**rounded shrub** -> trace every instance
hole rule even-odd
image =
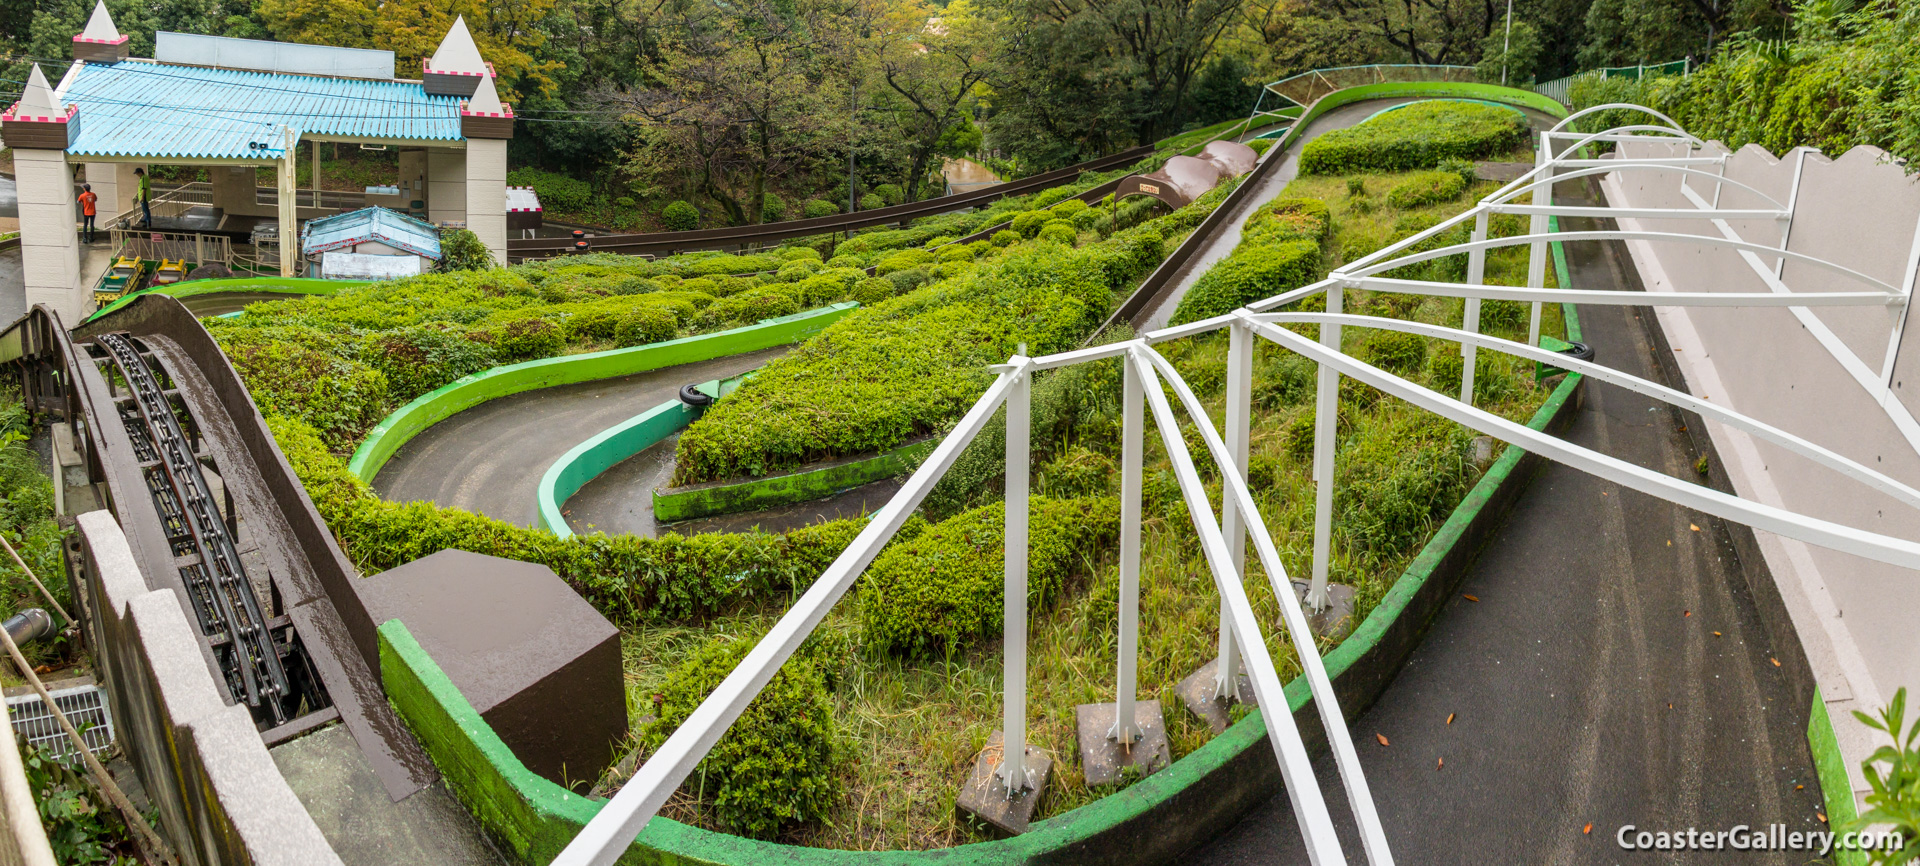
[[[787,218],[788,206],[783,199],[772,193],[766,193],[763,198],[762,215],[762,222],[777,222]]]
[[[821,265],[815,261],[807,260],[791,261],[780,267],[775,276],[778,281],[785,282],[795,282],[807,278],[821,269]]]
[[[1063,219],[1071,217],[1089,208],[1086,202],[1076,199],[1071,199],[1057,203],[1049,209],[1055,218]]]
[[[645,277],[627,277],[611,283],[608,287],[608,293],[615,295],[629,295],[649,293],[658,291],[660,287],[656,281]]]
[[[967,511],[927,528],[913,539],[888,546],[860,578],[859,603],[864,644],[873,650],[923,658],[949,657],[975,640],[1000,632],[1003,600],[1004,503],[996,503]],[[1044,610],[1082,560],[1081,551],[1109,545],[1118,532],[1118,507],[1115,499],[1061,500],[1033,497],[1030,502],[1028,593],[1032,610]]]
[[[591,309],[571,315],[563,324],[569,343],[593,343],[611,341],[615,336],[622,314],[606,309]]]
[[[884,277],[893,282],[896,288],[896,293],[903,294],[914,290],[927,282],[929,275],[925,270],[916,268],[909,270],[898,271]]]
[[[1286,242],[1270,246],[1243,247],[1202,275],[1181,300],[1170,322],[1177,325],[1223,315],[1249,303],[1309,284],[1319,275],[1320,247],[1313,242],[1301,240]]]
[[[885,206],[884,200],[878,195],[871,192],[858,198],[858,205],[860,210],[874,210]]]
[[[865,278],[855,285],[851,294],[853,300],[864,306],[870,306],[894,296],[897,288],[891,279],[879,277]]]
[[[839,206],[832,202],[816,199],[805,202],[803,213],[806,218],[818,218],[838,215],[841,211]]]
[[[809,261],[817,263],[821,262],[823,257],[819,249],[803,246],[789,246],[778,251],[778,257],[789,262],[798,261]]]
[[[923,249],[912,248],[896,251],[888,254],[875,263],[875,275],[886,276],[893,273],[917,267],[935,261],[935,254]]]
[[[673,312],[665,307],[648,305],[635,308],[626,314],[617,327],[616,342],[623,347],[643,345],[672,339],[677,333],[679,322]]]
[[[976,259],[986,255],[995,248],[994,244],[988,240],[979,240],[966,245]]]
[[[699,211],[692,205],[684,201],[674,201],[661,210],[660,223],[668,231],[690,231],[698,228],[700,216]]]
[[[839,276],[830,273],[813,276],[794,284],[795,291],[789,294],[803,307],[812,307],[834,302],[847,292],[846,282]]]
[[[1051,221],[1042,226],[1038,233],[1040,239],[1070,246],[1074,246],[1079,234],[1072,224],[1065,219]]]
[[[789,826],[823,820],[836,799],[837,732],[825,679],[812,653],[803,650],[781,667],[696,767],[694,774],[702,783],[686,790],[705,793],[716,816],[733,834],[771,840]],[[674,670],[659,689],[658,716],[641,730],[639,741],[644,753],[654,753],[744,658],[757,641],[743,638],[715,638]]]
[[[905,192],[898,184],[886,183],[873,187],[873,193],[881,198],[885,205],[889,206],[901,204],[905,201]]]
[[[1011,220],[1009,228],[1023,238],[1033,238],[1045,223],[1052,219],[1053,215],[1044,209],[1020,213]]]
[[[510,322],[492,332],[492,346],[499,363],[515,363],[521,361],[555,356],[563,351],[566,341],[561,329],[544,319],[522,319]]]
[[[989,242],[996,247],[1007,247],[1023,239],[1021,235],[1015,231],[1011,230],[1001,230],[992,235]]]
[[[978,252],[969,245],[951,245],[939,250],[936,254],[939,262],[955,262],[959,261],[972,262]]]
[[[1418,372],[1426,364],[1427,344],[1424,338],[1414,334],[1399,331],[1383,330],[1372,334],[1365,345],[1365,359],[1368,363],[1393,373],[1405,375]]]

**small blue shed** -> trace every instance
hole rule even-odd
[[[318,264],[323,278],[386,279],[415,275],[431,270],[441,257],[439,230],[431,223],[382,207],[369,207],[309,221],[302,230],[302,257]]]

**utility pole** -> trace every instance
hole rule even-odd
[[[856,74],[852,80],[850,104],[848,183],[849,187],[847,213],[851,214],[855,211],[857,199],[857,181],[855,171],[855,145],[857,134],[858,79]]]
[[[1512,0],[1507,1],[1505,36],[1503,42],[1502,73],[1501,85],[1505,87],[1508,83],[1508,65],[1510,61],[1510,54],[1512,19]]]

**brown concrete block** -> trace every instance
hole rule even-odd
[[[479,713],[530,770],[561,784],[591,783],[613,759],[615,746],[628,732],[618,630],[546,566],[449,549],[362,580],[358,588],[374,623],[399,618]]]
[[[1140,730],[1139,739],[1124,747],[1112,735],[1118,704],[1110,703],[1080,705],[1075,708],[1078,746],[1085,783],[1091,788],[1122,782],[1128,768],[1134,768],[1139,776],[1149,775],[1170,765],[1170,747],[1160,703],[1157,699],[1135,701],[1135,724]]]
[[[956,809],[964,816],[979,820],[1008,835],[1016,835],[1026,832],[1050,777],[1052,759],[1046,753],[1028,746],[1025,752],[1026,767],[1032,786],[1015,796],[1010,796],[1007,787],[995,774],[999,768],[1004,754],[1004,733],[995,731],[975,761],[969,778],[956,797]]]

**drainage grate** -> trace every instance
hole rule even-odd
[[[115,736],[111,718],[106,705],[106,696],[97,685],[88,685],[49,690],[55,702],[79,733],[91,751],[97,754],[112,746]],[[42,748],[57,759],[72,755],[72,748],[57,720],[36,693],[6,698],[7,707],[13,729],[28,745]]]

